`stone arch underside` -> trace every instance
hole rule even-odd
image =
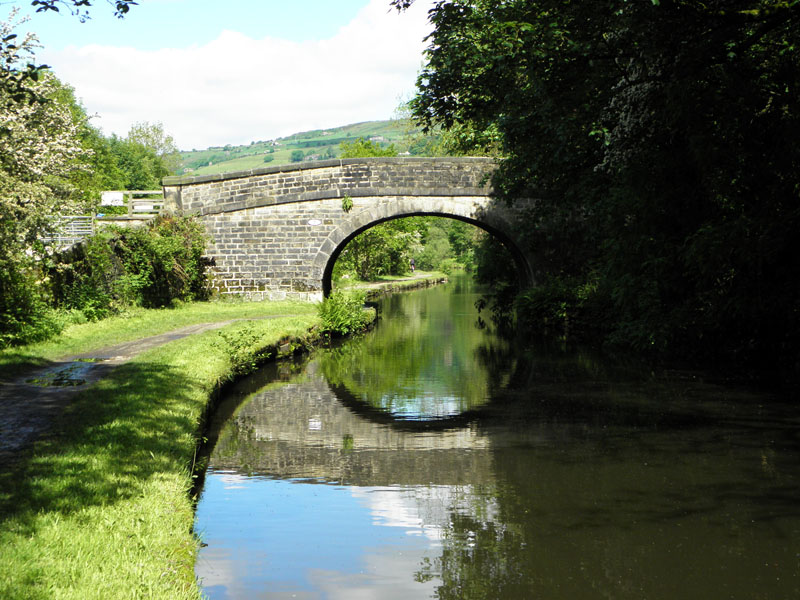
[[[472,197],[420,197],[398,198],[385,202],[377,202],[365,208],[339,224],[329,235],[321,246],[313,260],[312,273],[320,278],[323,296],[327,297],[331,291],[333,268],[338,257],[349,241],[364,231],[380,223],[399,218],[414,216],[434,216],[464,221],[485,230],[500,241],[510,252],[515,262],[522,286],[531,284],[533,280],[533,271],[531,262],[516,239],[514,223],[519,217],[510,208],[490,197]]]

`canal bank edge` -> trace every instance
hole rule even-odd
[[[117,368],[86,392],[80,393],[59,422],[61,433],[39,440],[23,465],[0,476],[2,527],[0,546],[5,568],[0,576],[0,597],[31,597],[48,589],[59,589],[65,598],[199,598],[193,571],[197,542],[192,533],[194,514],[190,496],[192,456],[196,456],[198,427],[214,399],[256,353],[264,362],[311,348],[316,338],[312,328],[317,318],[311,315],[258,322],[241,322],[149,350]],[[223,334],[231,340],[246,333],[251,343],[235,358]]]
[[[201,490],[209,453],[213,450],[208,444],[207,429],[210,418],[218,407],[220,401],[234,384],[268,363],[291,358],[298,355],[311,352],[315,347],[328,343],[334,338],[346,338],[350,335],[332,334],[321,330],[317,324],[307,330],[304,335],[289,336],[269,343],[257,349],[241,353],[232,348],[232,365],[228,376],[218,382],[209,395],[198,425],[197,444],[192,462],[192,475],[193,481],[190,495],[194,503]],[[371,329],[377,321],[377,310],[366,306],[363,312],[367,315],[364,329],[356,334]]]
[[[417,276],[413,276],[405,278],[401,278],[378,282],[360,284],[345,288],[344,290],[352,289],[366,292],[366,299],[369,301],[374,301],[381,297],[392,293],[409,291],[447,283],[448,279],[447,275],[437,272],[432,272]]]
[[[227,387],[262,364],[308,351],[324,340],[317,315],[281,316],[270,320],[246,319],[209,331],[150,348],[112,369],[89,389],[78,392],[51,434],[36,441],[13,467],[0,473],[0,549],[6,565],[0,579],[0,597],[27,597],[45,589],[58,589],[68,598],[198,598],[200,594],[193,572],[198,541],[194,536],[193,476],[201,466],[196,463],[207,417]],[[137,539],[137,557],[131,560],[131,549],[123,539]],[[132,592],[146,587],[146,595]],[[376,313],[370,310],[370,325]]]

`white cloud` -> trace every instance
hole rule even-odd
[[[107,134],[125,135],[132,123],[139,121],[162,122],[183,150],[269,139],[305,130],[391,117],[400,99],[412,94],[415,78],[422,64],[423,39],[431,30],[426,17],[431,1],[419,0],[409,11],[399,14],[389,9],[387,0],[371,0],[350,23],[344,26],[330,39],[307,42],[296,42],[273,38],[253,39],[235,31],[224,31],[209,44],[147,51],[132,48],[91,45],[80,47],[72,46],[51,54],[42,51],[40,58],[52,66],[59,77],[73,86],[90,113],[99,115],[93,122]]]

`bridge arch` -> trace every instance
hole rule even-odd
[[[332,289],[332,274],[336,261],[349,242],[363,232],[381,223],[400,218],[416,216],[433,216],[458,220],[468,223],[482,229],[500,241],[509,251],[514,260],[520,283],[523,287],[532,283],[533,277],[531,265],[527,257],[515,240],[508,234],[510,223],[488,223],[486,219],[482,220],[472,213],[465,202],[443,201],[437,203],[437,199],[423,198],[407,200],[401,203],[380,204],[355,218],[345,221],[330,234],[315,256],[313,262],[315,271],[322,270],[322,284],[323,296],[327,297]],[[328,251],[333,246],[333,251]]]
[[[330,277],[335,261],[348,241],[362,231],[381,222],[405,216],[434,215],[462,220],[482,228],[501,241],[513,254],[523,284],[533,281],[532,263],[518,242],[518,232],[524,230],[528,201],[519,201],[509,206],[493,197],[490,178],[497,164],[489,158],[414,158],[382,157],[321,161],[201,177],[169,177],[164,179],[165,210],[176,213],[199,216],[211,237],[208,256],[214,266],[214,286],[222,295],[239,295],[255,299],[276,299],[291,298],[319,300],[330,291]],[[344,211],[343,198],[352,199],[352,209]]]

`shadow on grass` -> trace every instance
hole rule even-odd
[[[7,350],[0,355],[0,382],[9,382],[21,376],[31,372],[51,367],[56,363],[38,356],[26,354],[22,352],[11,350]]]
[[[77,395],[69,408],[56,422],[52,434],[36,443],[10,471],[0,473],[0,520],[14,519],[22,528],[32,527],[38,512],[67,514],[90,506],[105,505],[141,493],[142,482],[163,474],[189,471],[191,467],[185,460],[193,454],[198,419],[205,400],[198,392],[198,384],[174,368],[140,361],[119,366],[104,379]]]

